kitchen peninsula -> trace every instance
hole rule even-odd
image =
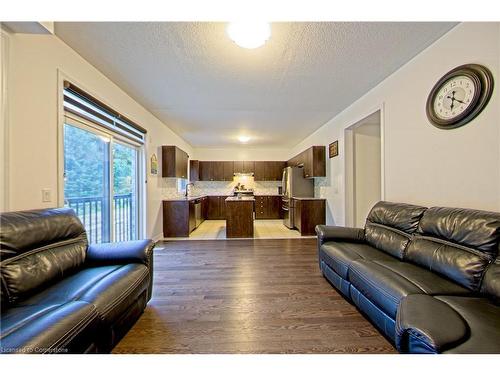
[[[254,213],[255,199],[253,196],[243,197],[231,196],[225,199],[226,211],[226,238],[252,238],[254,235]]]

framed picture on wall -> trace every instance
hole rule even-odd
[[[156,154],[153,153],[150,159],[150,171],[151,175],[157,175],[158,173],[158,160]]]
[[[337,156],[338,156],[338,140],[329,144],[329,158],[331,158]]]

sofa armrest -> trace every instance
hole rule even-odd
[[[149,267],[152,263],[152,257],[153,249],[155,244],[152,240],[148,239],[146,240],[128,241],[111,243],[93,244],[89,245],[86,257],[86,262],[96,265],[122,264],[135,263],[141,263]]]
[[[396,346],[398,350],[403,353],[440,353],[457,345],[468,337],[469,331],[468,325],[458,313],[446,303],[429,295],[407,295],[400,303],[397,314],[396,321]]]
[[[355,228],[335,226],[317,225],[315,228],[317,235],[318,239],[318,243],[320,246],[324,243],[328,241],[337,241],[360,242],[364,242],[365,240],[364,229],[360,228]]]

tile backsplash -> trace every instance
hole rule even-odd
[[[278,195],[278,187],[281,186],[281,181],[254,181],[253,177],[239,177],[232,181],[199,181],[195,182],[193,187],[190,187],[190,195],[231,195],[234,187],[236,186],[238,182],[246,188],[254,189],[254,193],[257,195]],[[177,198],[183,196],[184,191],[178,191],[179,180],[175,178],[162,178],[161,187],[163,198],[168,199]]]

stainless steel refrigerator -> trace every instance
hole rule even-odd
[[[282,189],[283,194],[282,197],[282,205],[284,225],[290,228],[294,228],[294,201],[290,198],[309,197],[314,197],[314,181],[311,179],[304,179],[303,168],[295,167],[287,167],[283,170]]]

